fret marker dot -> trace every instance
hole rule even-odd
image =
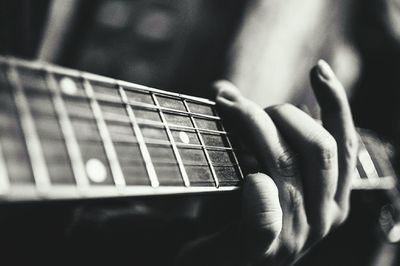
[[[77,90],[77,87],[75,83],[71,78],[65,77],[60,80],[60,85],[62,92],[63,92],[69,95],[73,95],[76,94]]]
[[[189,137],[186,132],[181,131],[180,133],[179,131],[179,137],[182,142],[186,144],[189,144],[190,141]]]
[[[90,158],[86,163],[86,171],[89,178],[94,182],[99,183],[105,181],[106,177],[107,177],[107,173],[106,169],[104,165],[100,160],[95,158]]]

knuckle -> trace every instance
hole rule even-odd
[[[332,216],[322,215],[322,213],[319,217],[315,217],[312,222],[312,225],[310,225],[310,235],[313,240],[313,241],[317,241],[325,237],[329,233],[331,229],[334,224],[334,222],[330,217]]]
[[[279,104],[271,106],[266,109],[268,113],[269,112],[272,113],[277,113],[286,112],[288,110],[295,108],[292,104],[286,103],[281,103],[283,104]]]
[[[284,186],[284,192],[286,195],[287,200],[288,198],[289,207],[289,211],[296,212],[302,208],[304,202],[302,193],[292,184],[288,183],[284,183],[283,188]]]
[[[300,240],[294,239],[288,239],[283,243],[281,244],[282,252],[288,259],[288,261],[292,261],[295,260],[296,256],[297,258],[299,253],[300,254],[303,249],[304,244],[299,241]]]
[[[358,139],[356,134],[354,131],[354,134],[346,139],[345,143],[345,147],[347,151],[351,154],[356,154],[357,150],[358,151],[360,143],[359,144],[359,139]]]
[[[336,141],[330,134],[326,134],[325,136],[313,139],[312,142],[311,146],[314,154],[323,168],[328,168],[332,167],[332,163],[333,163],[337,156],[337,145]]]
[[[338,214],[337,215],[335,221],[335,226],[337,226],[343,224],[346,220],[348,218],[350,209],[348,205],[342,207]]]
[[[276,158],[275,164],[278,171],[278,172],[281,176],[288,177],[296,176],[299,172],[298,166],[297,164],[296,155],[292,152],[288,150],[284,150],[281,154],[281,155]]]
[[[330,226],[328,226],[325,224],[321,224],[320,226],[316,227],[312,230],[312,235],[313,239],[318,240],[322,239],[323,238],[328,234],[330,230]]]

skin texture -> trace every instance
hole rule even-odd
[[[224,230],[194,241],[185,247],[177,259],[177,265],[290,265],[334,228],[341,224],[347,216],[349,207],[349,197],[353,173],[355,169],[358,141],[345,91],[333,72],[325,61],[320,60],[310,73],[311,83],[321,109],[322,125],[299,109],[289,104],[271,106],[264,110],[241,95],[238,89],[228,81],[219,81],[215,83],[216,102],[224,117],[240,135],[246,148],[257,163],[259,172],[245,176],[242,194],[242,215],[240,221],[234,221]]]

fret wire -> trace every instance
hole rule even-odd
[[[14,89],[13,91],[15,104],[19,117],[29,157],[36,186],[39,193],[47,193],[49,190],[51,185],[48,171],[39,137],[34,122],[34,120],[29,108],[29,102],[26,96],[17,71],[16,66],[13,60],[11,60],[7,74],[9,81],[14,84]]]
[[[94,92],[92,86],[88,80],[82,74],[83,82],[83,86],[86,93],[90,98],[90,103],[92,111],[96,121],[100,136],[102,140],[106,156],[110,164],[111,171],[114,181],[115,185],[120,189],[126,186],[125,180],[122,171],[121,167],[118,160],[117,155],[108,130],[107,126],[103,117],[101,109],[99,105],[94,96]]]
[[[356,166],[355,171],[355,178],[357,179],[361,179],[361,176],[358,169],[357,168]]]
[[[224,131],[213,130],[201,128],[185,126],[170,124],[169,123],[169,127],[170,129],[185,130],[198,130],[205,133],[208,133],[216,135],[221,134],[225,135],[229,135],[230,134]],[[148,125],[152,125],[156,126],[161,127],[165,126],[162,123],[154,121],[140,119],[140,121],[138,118],[138,122],[139,124]]]
[[[381,178],[377,178],[369,180],[370,179],[359,179],[359,180],[362,184],[366,184],[368,187],[376,185],[376,186],[380,185],[376,182],[381,181],[381,180],[387,178],[388,182],[386,183],[393,183],[393,178],[387,177],[383,177]],[[80,77],[80,74],[76,74],[79,72],[72,70],[56,67],[54,68],[60,73],[67,73],[67,75],[72,75],[76,77]],[[21,60],[16,60],[20,65],[30,67],[36,67],[36,63],[33,63]],[[175,127],[171,125],[170,128],[185,128],[183,127],[178,127],[180,126]],[[143,89],[143,91],[144,91],[148,92],[152,90]],[[136,187],[134,187],[134,191],[135,191],[133,194],[137,194],[136,192]],[[220,133],[225,134],[222,132],[212,132],[216,134]],[[7,63],[10,61],[8,60],[3,61]],[[360,170],[364,167],[360,165]],[[6,73],[9,74],[6,76],[10,77],[10,73]],[[0,57],[0,61],[2,61],[2,57]],[[29,152],[28,150],[28,154],[31,159],[31,157],[29,154]],[[193,191],[191,190],[184,190],[187,191]],[[23,133],[25,134],[24,130],[23,128]],[[219,188],[223,190],[223,187]],[[205,103],[201,101],[200,101],[198,102]],[[131,85],[134,86],[134,85],[135,84]],[[176,97],[176,96],[177,95],[173,96]],[[56,188],[57,187],[53,188],[56,189]],[[103,79],[98,79],[101,80]],[[165,94],[160,94],[163,95]],[[160,125],[155,125],[158,126]],[[31,165],[33,168],[32,164]],[[110,187],[113,188],[115,187]],[[159,192],[154,192],[157,193]],[[102,194],[97,194],[100,195]]]
[[[196,128],[187,126],[177,125],[170,124],[169,126],[171,129],[184,130],[199,130],[199,131],[215,135],[221,134],[226,135],[230,135],[230,133],[228,132],[216,130],[207,129],[203,128]],[[153,121],[139,118],[135,118],[138,123],[138,124],[154,126],[162,128],[165,126],[162,122]],[[92,119],[91,115],[83,114],[77,109],[76,113],[71,109],[69,109],[70,113],[70,117],[72,117],[84,119]],[[127,122],[125,118],[124,120],[121,115],[119,120],[118,118],[118,114],[112,114],[114,118],[110,119],[106,119],[108,115],[103,116],[104,120],[107,121],[114,121],[123,122],[121,123]],[[88,98],[88,100],[92,100],[90,99]]]
[[[190,187],[190,182],[188,177],[184,166],[178,150],[171,132],[164,115],[161,109],[160,108],[159,112],[162,122],[164,123],[167,134],[172,146],[173,151],[178,163],[178,166],[180,170],[184,184],[186,187]],[[152,93],[151,95],[155,104],[158,106],[160,106],[156,96]]]
[[[209,166],[215,185],[215,187],[219,188],[219,181],[217,176],[213,165],[210,157],[206,148],[205,149],[205,144],[203,139],[201,135],[197,129],[196,132],[196,133],[199,139],[201,146],[206,158],[206,160]],[[193,117],[191,116],[190,115],[190,119],[194,127],[197,128],[197,125]],[[183,103],[187,111],[190,112],[189,106],[188,105],[184,99],[183,102]]]
[[[9,178],[6,164],[2,149],[2,146],[0,142],[0,195],[2,195],[6,194],[10,187],[10,182]]]
[[[131,126],[135,134],[143,160],[144,160],[145,166],[147,171],[151,186],[154,187],[158,187],[159,183],[158,178],[153,165],[149,152],[145,143],[144,138],[142,134],[134,113],[131,107],[128,103],[127,100],[127,96],[122,86],[121,86],[117,83],[119,91],[122,101],[124,104],[126,108],[131,124]]]
[[[235,148],[234,150],[230,140],[228,136],[227,135],[226,140],[228,144],[229,148],[231,148],[233,152],[232,152],[235,163],[239,167],[237,167],[241,178],[243,181],[244,177],[244,176],[241,168],[235,152]],[[221,123],[220,125],[223,131],[226,132],[224,125]]]
[[[381,189],[386,190],[390,190],[396,187],[396,181],[393,177],[389,176],[382,176],[384,177],[369,179],[356,179],[352,181],[355,181],[351,184],[353,190],[366,190],[364,189],[371,190]]]
[[[55,78],[50,69],[46,68],[46,79],[48,86],[50,90],[53,94],[53,105],[57,114],[59,120],[60,128],[64,138],[64,140],[67,150],[78,189],[84,192],[89,186],[89,181],[87,177],[83,160],[77,140],[74,131],[73,127],[68,115],[68,112],[63,101],[59,87]]]
[[[129,135],[119,134],[114,134],[112,140],[113,142],[118,143],[131,143],[138,144],[139,142],[138,140],[134,139],[131,138],[133,137]],[[158,139],[148,138],[147,138],[145,142],[150,145],[154,145],[171,146],[171,142]],[[229,147],[206,145],[204,146],[209,150],[213,150],[234,151],[239,152],[242,150]],[[198,144],[175,142],[175,143],[178,147],[182,147],[197,148],[202,149],[202,145]],[[95,138],[87,137],[81,137],[80,140],[81,140],[89,142],[95,142],[99,141]],[[52,139],[57,140],[65,140],[65,138],[63,137],[57,138],[53,138],[53,136],[51,136]],[[189,131],[192,133],[197,133],[195,132]],[[44,136],[47,137],[51,137],[49,136]],[[132,127],[131,124],[130,127]]]
[[[171,146],[171,142],[162,140],[154,139],[146,139],[146,144],[149,145],[170,146]],[[128,136],[124,137],[120,136],[121,138],[119,139],[113,138],[113,142],[118,143],[127,143],[140,144],[140,141],[133,139],[132,139]],[[204,145],[205,148],[211,150],[235,151],[237,151],[238,150],[229,147],[211,146]],[[184,147],[201,149],[204,147],[201,145],[197,144],[183,143],[179,143],[175,142],[176,146],[179,147]],[[87,138],[83,138],[83,140],[88,141],[98,141],[95,139]]]
[[[360,135],[360,148],[357,156],[360,161],[361,165],[362,166],[364,171],[369,179],[374,178],[379,178],[379,174],[378,174],[374,164],[364,143]]]

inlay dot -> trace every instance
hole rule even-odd
[[[182,142],[186,144],[189,144],[190,142],[190,140],[188,134],[185,132],[181,131],[180,133],[179,131],[179,137]]]
[[[60,85],[62,92],[63,92],[69,95],[73,95],[76,94],[77,90],[77,87],[75,83],[72,79],[67,77],[63,77],[60,81]]]
[[[107,176],[107,172],[105,167],[103,163],[98,159],[94,158],[90,158],[86,163],[86,171],[89,178],[94,182],[99,183],[104,182]]]

